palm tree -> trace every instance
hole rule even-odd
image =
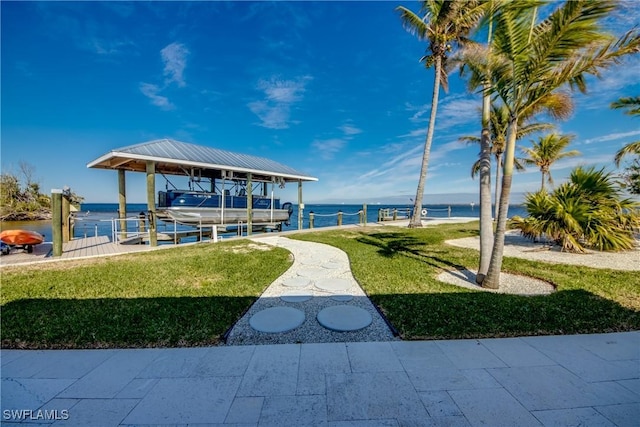
[[[586,75],[591,74],[599,75],[600,70],[618,62],[621,56],[638,51],[640,47],[640,37],[635,33],[630,32],[617,41],[602,32],[598,23],[614,9],[615,5],[612,1],[601,1],[575,0],[564,3],[547,18],[536,24],[534,11],[528,10],[518,12],[512,9],[503,9],[496,16],[497,27],[493,46],[495,62],[491,69],[493,90],[509,110],[509,120],[502,186],[498,217],[490,265],[482,285],[489,288],[498,288],[502,261],[515,154],[515,144],[520,120],[544,110],[555,118],[566,118],[571,99],[569,94],[559,90],[568,87],[586,92]]]
[[[474,90],[481,86],[483,96],[481,121],[482,127],[480,135],[477,141],[480,145],[480,153],[478,161],[473,165],[480,177],[479,182],[479,220],[480,254],[478,272],[475,278],[476,283],[481,284],[484,280],[490,264],[491,249],[493,245],[493,226],[491,210],[491,159],[492,147],[491,122],[493,118],[491,112],[491,66],[491,52],[493,29],[493,17],[502,8],[512,8],[516,10],[524,10],[536,6],[538,2],[530,0],[513,0],[509,1],[497,0],[486,0],[484,19],[487,25],[487,46],[472,44],[465,46],[457,59],[461,64],[460,71],[463,76],[468,69],[471,75],[469,82],[470,89]],[[497,200],[498,179],[496,179],[496,202]],[[498,165],[497,178],[500,169]]]
[[[424,16],[419,16],[407,8],[400,6],[395,9],[399,12],[404,27],[421,40],[428,41],[428,53],[421,58],[427,68],[434,67],[434,82],[429,123],[422,160],[421,170],[414,202],[414,207],[409,227],[422,227],[420,217],[424,190],[434,130],[440,86],[446,91],[448,87],[448,56],[455,44],[459,45],[464,43],[469,33],[475,28],[483,12],[482,2],[475,0],[471,1],[459,0],[426,0],[422,2],[421,12]]]
[[[625,114],[636,116],[640,115],[640,95],[635,97],[629,97],[621,98],[611,104],[611,108],[616,109],[626,109]],[[617,152],[614,159],[617,167],[619,166],[623,157],[630,154],[640,155],[640,141],[636,141],[627,144]]]
[[[560,135],[556,133],[552,133],[548,135],[539,137],[538,142],[533,141],[533,148],[523,147],[519,148],[527,157],[523,159],[524,164],[538,167],[542,175],[541,190],[544,191],[545,179],[551,185],[553,185],[553,180],[550,171],[550,167],[557,161],[564,158],[579,156],[581,154],[578,150],[564,151],[575,137],[575,135]]]

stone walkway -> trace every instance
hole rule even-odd
[[[396,339],[385,321],[370,301],[351,273],[348,257],[343,251],[324,244],[294,240],[279,236],[252,238],[255,243],[284,247],[294,255],[294,264],[271,285],[234,326],[227,337],[227,345],[341,342],[388,341]]]
[[[165,349],[75,350],[32,351],[4,350],[0,352],[2,367],[1,409],[2,425],[55,426],[212,426],[216,425],[271,426],[511,426],[603,426],[636,427],[640,418],[640,332],[607,334],[471,340],[302,344]]]

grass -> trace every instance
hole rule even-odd
[[[92,348],[214,345],[267,287],[292,264],[287,250],[242,241],[200,245],[101,259],[3,268],[0,299],[2,328],[0,332],[3,348]],[[640,277],[638,273],[543,263],[505,257],[502,271],[540,278],[554,284],[558,290],[550,296],[527,297],[487,293],[462,288],[437,281],[436,276],[443,270],[477,267],[479,252],[446,245],[443,240],[477,235],[477,223],[446,225],[421,229],[371,228],[347,229],[294,235],[296,239],[326,243],[344,250],[348,254],[354,276],[404,339],[445,339],[609,332],[640,329]]]
[[[227,329],[235,323],[269,284],[290,267],[292,261],[286,250],[241,241],[198,245],[145,253],[92,260],[45,264],[27,267],[2,268],[1,315],[2,348],[84,348],[216,345]]]
[[[296,235],[297,239],[325,243],[343,249],[349,256],[353,274],[372,300],[387,317],[404,339],[444,339],[587,333],[640,330],[640,277],[637,272],[629,272],[536,262],[513,258],[505,258],[502,271],[539,278],[553,283],[558,289],[553,295],[531,297],[495,294],[465,289],[437,281],[436,276],[446,269],[477,268],[478,251],[445,245],[444,240],[477,235],[477,223],[473,224],[455,224],[419,229],[394,229],[386,228],[346,230]]]

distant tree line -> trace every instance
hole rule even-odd
[[[41,220],[51,219],[51,197],[41,192],[40,184],[34,178],[34,167],[29,164],[24,162],[19,162],[19,174],[4,171],[0,176],[0,221],[18,221]],[[72,193],[72,203],[78,203],[82,201],[82,198]]]

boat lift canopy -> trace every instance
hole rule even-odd
[[[246,179],[250,173],[253,181],[271,182],[273,177],[282,182],[317,181],[317,178],[310,176],[270,159],[249,155],[236,153],[209,147],[186,143],[170,139],[160,139],[113,150],[91,162],[87,164],[87,168],[96,168],[142,172],[146,172],[146,161],[154,161],[156,172],[168,175],[185,175],[185,170],[191,171],[196,170],[199,177],[217,179],[225,178],[224,171],[233,172],[233,177],[237,179]]]

